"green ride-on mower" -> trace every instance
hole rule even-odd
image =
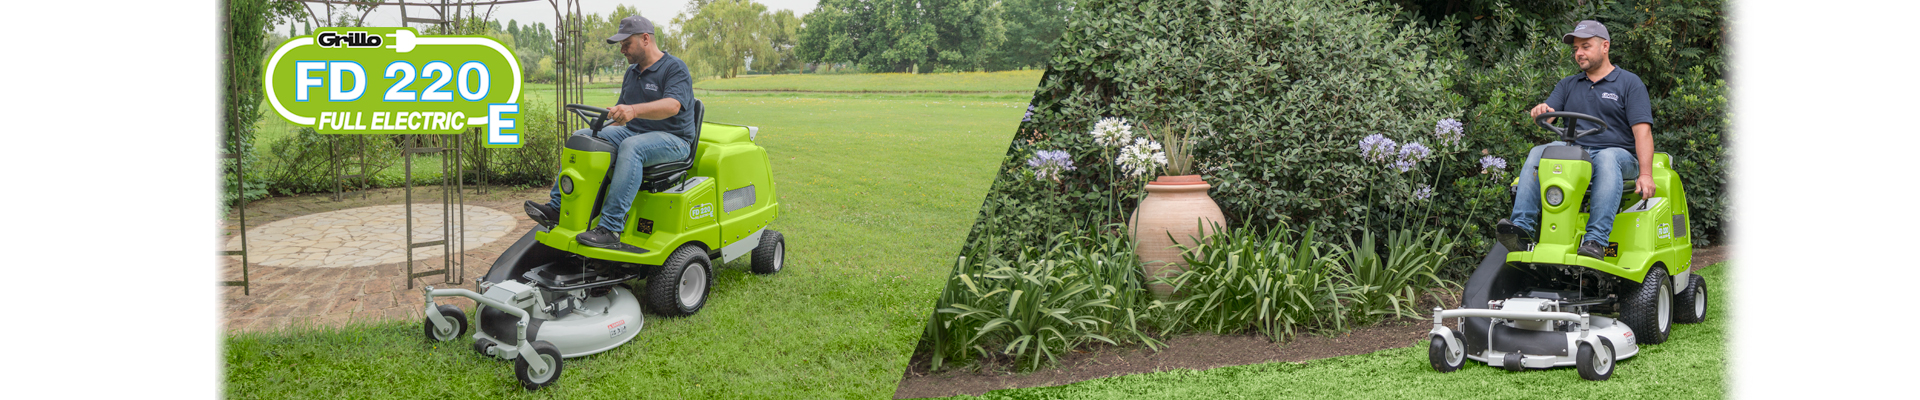
[[[1704,278],[1692,273],[1687,202],[1680,178],[1672,169],[1670,156],[1661,152],[1653,157],[1651,175],[1657,188],[1654,196],[1634,200],[1617,214],[1604,259],[1577,255],[1588,217],[1586,202],[1593,169],[1588,153],[1573,140],[1606,129],[1601,119],[1573,112],[1547,112],[1534,118],[1537,124],[1556,133],[1565,144],[1545,147],[1537,169],[1542,208],[1538,237],[1522,240],[1526,248],[1510,249],[1497,242],[1467,281],[1459,310],[1435,310],[1429,353],[1430,365],[1439,372],[1457,371],[1468,358],[1512,371],[1575,366],[1584,380],[1608,380],[1616,361],[1637,355],[1640,345],[1666,342],[1672,322],[1699,323],[1706,317],[1707,296]],[[1448,318],[1461,318],[1458,332],[1442,324]],[[1599,128],[1578,130],[1574,120],[1590,121]],[[1550,125],[1550,118],[1567,119],[1565,129]],[[1633,194],[1634,183],[1628,182],[1622,195]]]
[[[452,341],[467,332],[467,316],[456,306],[434,304],[435,297],[456,296],[472,299],[480,305],[472,349],[481,354],[514,361],[515,376],[529,391],[551,384],[560,377],[564,359],[585,356],[612,349],[631,340],[643,326],[642,301],[656,314],[675,317],[696,314],[704,305],[714,278],[713,265],[751,254],[751,272],[770,275],[782,270],[785,248],[782,234],[766,228],[780,212],[766,150],[756,144],[758,128],[704,122],[704,107],[697,100],[693,102],[697,138],[687,159],[645,167],[643,187],[634,200],[617,250],[577,244],[574,237],[595,227],[612,173],[616,144],[591,135],[570,135],[561,156],[562,170],[556,183],[563,197],[558,221],[537,226],[502,253],[485,276],[477,279],[478,290],[425,288],[425,333],[430,341]],[[586,120],[593,133],[606,125],[606,109],[569,103],[567,109]],[[633,284],[645,280],[644,290]]]

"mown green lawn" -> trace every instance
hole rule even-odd
[[[984,195],[1028,100],[1026,96],[717,94],[702,94],[709,120],[759,126],[759,141],[770,153],[783,213],[772,228],[784,232],[789,245],[788,267],[776,276],[749,275],[744,258],[720,268],[710,302],[698,315],[680,320],[650,316],[636,340],[606,353],[566,361],[564,376],[556,386],[530,393],[520,390],[509,363],[478,356],[469,349],[470,338],[432,345],[423,340],[419,321],[366,322],[343,329],[321,328],[231,335],[224,340],[225,387],[228,398],[605,398],[889,398],[921,332],[928,311]],[[613,93],[588,94],[588,101],[610,102]]]
[[[1434,372],[1428,364],[1425,340],[1404,348],[1298,363],[1271,363],[1218,368],[1204,371],[1185,370],[1104,378],[1053,387],[996,390],[977,397],[993,399],[1114,398],[1141,399],[1246,399],[1260,398],[1397,399],[1419,398],[1450,399],[1669,399],[1722,398],[1728,396],[1729,357],[1727,343],[1731,302],[1727,300],[1727,262],[1701,270],[1709,282],[1710,308],[1707,323],[1675,325],[1668,343],[1644,346],[1639,354],[1617,364],[1615,373],[1609,381],[1594,382],[1582,380],[1574,367],[1510,372],[1470,360],[1461,370],[1445,374]]]

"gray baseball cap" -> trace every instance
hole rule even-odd
[[[1572,44],[1576,38],[1599,37],[1604,40],[1611,40],[1606,27],[1602,24],[1593,20],[1583,20],[1578,23],[1572,32],[1563,35],[1563,42],[1567,44]]]
[[[616,34],[607,39],[607,43],[611,44],[618,43],[623,40],[632,35],[645,33],[646,34],[654,34],[654,27],[650,20],[638,15],[621,19],[619,29]]]

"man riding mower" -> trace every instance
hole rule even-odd
[[[574,237],[597,227],[600,198],[608,194],[615,145],[592,136],[570,136],[560,158],[565,167],[558,184],[567,201],[555,226],[538,225],[502,253],[478,284],[479,290],[426,288],[425,333],[431,341],[453,340],[467,332],[467,315],[454,305],[435,305],[434,297],[459,296],[475,300],[480,306],[473,349],[484,355],[514,360],[516,376],[530,391],[558,380],[564,358],[580,357],[612,349],[632,339],[645,323],[633,280],[645,280],[645,303],[654,313],[669,316],[690,316],[703,308],[713,281],[713,266],[751,254],[751,272],[770,275],[783,269],[785,247],[782,233],[767,228],[780,211],[765,149],[755,144],[757,128],[699,121],[695,147],[688,159],[646,168],[645,182],[620,237],[627,249],[608,249],[580,244]],[[598,129],[605,121],[605,109],[571,104],[566,106]],[[699,101],[694,101],[696,115],[704,114]]]
[[[1705,319],[1707,294],[1704,279],[1692,273],[1687,201],[1682,183],[1667,154],[1653,152],[1644,88],[1636,77],[1605,62],[1605,27],[1585,20],[1565,40],[1576,45],[1576,57],[1585,73],[1564,78],[1548,101],[1534,109],[1534,122],[1556,134],[1560,141],[1535,148],[1516,182],[1516,201],[1512,220],[1500,220],[1496,229],[1497,241],[1466,283],[1460,310],[1435,310],[1429,353],[1430,365],[1439,372],[1458,370],[1467,358],[1512,370],[1576,366],[1584,380],[1608,380],[1615,361],[1637,355],[1640,345],[1666,342],[1672,322],[1695,323]],[[1458,331],[1443,325],[1447,318],[1460,318]],[[1638,196],[1624,209],[1617,208],[1626,194]],[[1596,112],[1599,116],[1578,112],[1554,111],[1555,107]],[[1566,128],[1552,126],[1553,119],[1566,119]],[[1631,123],[1633,135],[1614,129]],[[1637,149],[1637,158],[1622,147]]]

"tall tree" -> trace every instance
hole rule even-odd
[[[975,70],[1000,65],[992,62],[1008,38],[1003,5],[997,0],[823,0],[806,21],[806,26],[798,36],[798,55],[806,62],[854,62],[874,72],[921,72]]]
[[[753,65],[754,70],[776,73],[800,68],[802,63],[796,52],[799,32],[803,23],[791,10],[780,10],[766,14],[763,24],[769,43],[770,54],[765,57],[755,57]]]
[[[732,78],[747,69],[749,59],[759,59],[773,56],[771,41],[764,23],[767,6],[747,0],[713,0],[699,6],[690,13],[684,13],[674,19],[674,24],[679,27],[687,56],[683,59],[702,66],[704,70],[723,78]]]
[[[1072,0],[1005,0],[1002,4],[1005,11],[1006,38],[997,57],[990,61],[989,69],[1000,70],[1028,67],[1043,68],[1054,54],[1055,50],[1054,44],[1060,37],[1066,24],[1068,16],[1072,14],[1076,1]]]

